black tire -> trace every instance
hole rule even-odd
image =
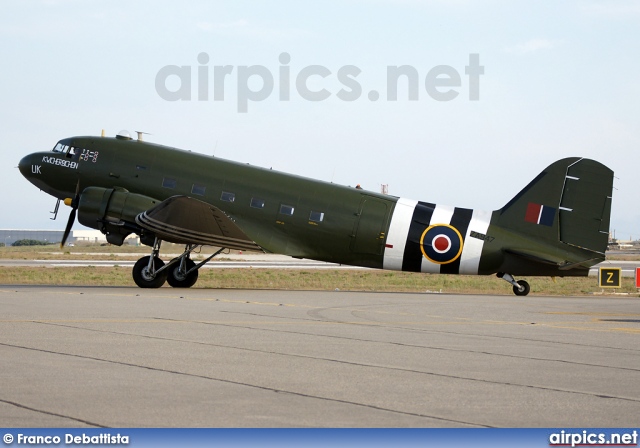
[[[135,283],[141,288],[160,288],[165,282],[167,278],[167,272],[164,271],[152,277],[148,273],[148,267],[150,256],[146,256],[138,260],[135,264],[132,270],[132,276]],[[164,262],[157,257],[154,257],[154,269],[157,270],[164,266]]]
[[[513,286],[513,291],[515,295],[520,296],[527,296],[530,291],[530,285],[524,280],[520,280],[516,282],[525,289],[521,290],[515,286]]]
[[[190,273],[185,277],[179,274],[180,261],[178,261],[168,269],[169,273],[167,279],[169,285],[175,288],[188,288],[194,285],[198,279],[198,275],[199,271],[195,270]],[[191,259],[187,258],[185,261],[186,266],[186,271],[188,271],[194,267],[195,263]]]

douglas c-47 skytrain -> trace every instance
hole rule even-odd
[[[292,175],[132,139],[124,130],[115,137],[73,137],[60,140],[51,151],[29,154],[18,163],[21,173],[34,185],[59,200],[72,207],[62,244],[66,241],[77,214],[80,224],[102,231],[110,243],[120,246],[130,233],[138,234],[142,243],[151,247],[151,255],[139,259],[133,269],[133,281],[142,288],[158,288],[167,280],[172,287],[189,287],[196,283],[199,268],[224,249],[255,250],[329,262],[373,268],[443,274],[494,274],[512,284],[515,295],[527,295],[530,289],[526,280],[515,280],[513,276],[587,276],[590,267],[604,260],[608,240],[613,174],[609,168],[593,160],[574,157],[553,162],[502,208],[490,212],[447,206],[391,196]],[[185,245],[183,254],[165,264],[159,257],[162,240]],[[197,265],[189,256],[199,245],[222,248]]]

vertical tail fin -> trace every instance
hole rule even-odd
[[[498,218],[496,224],[504,228],[536,238],[555,242],[559,241],[566,244],[601,253],[605,252],[608,241],[613,180],[613,171],[600,163],[589,159],[577,158],[566,158],[551,164],[501,209],[497,211]]]

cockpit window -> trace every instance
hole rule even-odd
[[[81,148],[67,144],[63,143],[63,141],[59,141],[55,146],[52,151],[55,153],[63,154],[67,158],[71,158],[75,160],[79,159],[80,155],[85,151]]]
[[[69,147],[69,146],[64,144],[60,142],[59,141],[53,149],[53,152],[65,153],[68,151]]]

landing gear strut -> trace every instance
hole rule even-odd
[[[195,263],[190,258],[184,257],[179,260],[174,258],[171,263],[172,265],[169,269],[169,273],[167,280],[170,286],[178,288],[188,288],[194,285],[198,278],[198,270],[193,268],[195,268]]]
[[[133,267],[132,274],[135,283],[142,288],[160,288],[167,280],[170,286],[178,288],[188,288],[194,285],[198,278],[198,269],[226,249],[222,248],[203,261],[197,264],[189,258],[191,253],[199,245],[187,245],[183,253],[178,257],[173,259],[166,265],[159,257],[160,247],[162,241],[156,238],[153,245],[151,256],[147,256],[138,260]]]
[[[152,251],[151,256],[143,257],[136,262],[133,268],[132,275],[135,283],[142,288],[160,288],[165,282],[167,277],[167,273],[164,269],[164,263],[158,256],[161,244],[161,240],[155,239]]]
[[[204,263],[197,265],[190,259],[190,253],[198,246],[194,245],[187,245],[184,252],[181,256],[170,261],[168,266],[169,274],[167,279],[170,286],[178,288],[188,288],[194,285],[198,278],[198,270]],[[212,258],[208,258],[205,262],[210,260]]]
[[[513,285],[513,291],[515,295],[520,296],[526,296],[530,291],[530,285],[525,280],[521,280],[517,281],[513,278],[513,276],[507,273],[498,273],[497,277],[502,279]]]

